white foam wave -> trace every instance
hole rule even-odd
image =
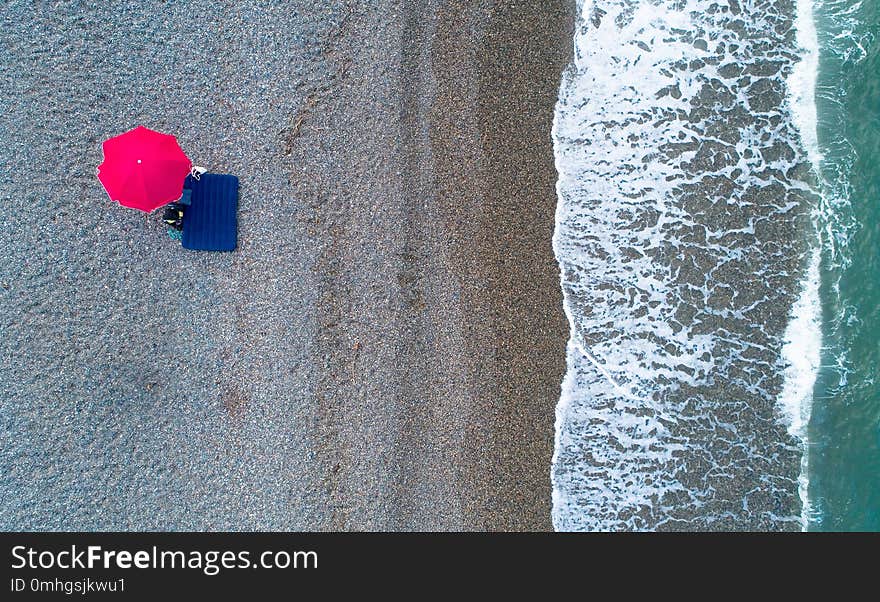
[[[807,430],[811,416],[813,391],[820,364],[822,342],[821,321],[821,307],[819,295],[820,277],[820,254],[818,246],[811,259],[802,287],[801,295],[792,309],[791,318],[785,332],[786,342],[782,351],[785,381],[779,400],[790,434],[802,442],[803,452],[801,462],[801,472],[798,479],[800,497],[802,504],[802,529],[808,528],[811,510],[808,494],[809,480],[808,471],[809,459]]]
[[[818,73],[819,47],[817,33],[813,13],[813,0],[797,0],[797,10],[794,23],[797,43],[800,50],[800,60],[794,64],[791,74],[786,82],[789,93],[789,101],[793,120],[800,134],[801,142],[807,153],[814,170],[819,174],[822,158],[817,137],[817,109],[815,99],[815,90]]]
[[[779,396],[779,403],[787,420],[789,433],[800,441],[802,449],[801,472],[798,478],[798,488],[802,506],[801,521],[803,530],[808,529],[811,512],[809,496],[809,453],[808,428],[813,402],[813,391],[820,366],[822,344],[820,286],[821,247],[817,239],[801,288],[801,294],[792,309],[790,320],[786,330],[782,358],[785,364],[783,389]],[[822,155],[818,143],[815,91],[818,74],[819,46],[814,16],[814,0],[798,0],[795,20],[796,38],[800,50],[801,60],[795,64],[787,83],[791,113],[816,177],[821,178]],[[818,204],[814,211],[814,223],[821,208]]]

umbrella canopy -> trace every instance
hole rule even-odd
[[[149,212],[181,197],[184,180],[191,170],[192,163],[183,152],[174,136],[154,131],[142,126],[133,129],[103,142],[104,160],[98,168],[98,177],[111,199],[124,206]]]

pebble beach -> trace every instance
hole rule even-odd
[[[213,2],[182,3],[5,2],[0,9],[0,149],[0,529],[16,530],[550,530],[554,406],[559,398],[568,332],[552,245],[556,196],[551,124],[562,70],[570,59],[574,2],[496,0]],[[139,125],[174,134],[193,163],[241,178],[237,251],[230,253],[189,252],[168,236],[159,218],[112,204],[95,176],[103,140]]]

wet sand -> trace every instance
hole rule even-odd
[[[354,2],[300,2],[272,8],[206,3],[192,11],[156,2],[121,12],[102,7],[41,9],[11,3],[1,10],[7,54],[0,60],[0,76],[11,83],[0,118],[0,142],[8,151],[1,170],[0,317],[0,525],[5,529],[385,529],[549,529],[554,409],[564,368],[565,323],[551,239],[556,198],[550,128],[560,73],[569,56],[572,8],[565,2],[382,2],[372,8]],[[193,162],[242,178],[238,251],[232,254],[188,253],[167,237],[156,219],[109,204],[94,174],[102,140],[139,123],[176,134]],[[190,13],[201,14],[194,36]]]

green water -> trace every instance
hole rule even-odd
[[[880,0],[867,0],[861,3],[846,1],[816,3],[815,20],[819,39],[820,59],[817,85],[818,139],[823,156],[824,206],[819,221],[824,248],[821,295],[823,304],[823,366],[818,376],[809,431],[810,530],[880,530],[880,381],[875,374],[880,363]]]

